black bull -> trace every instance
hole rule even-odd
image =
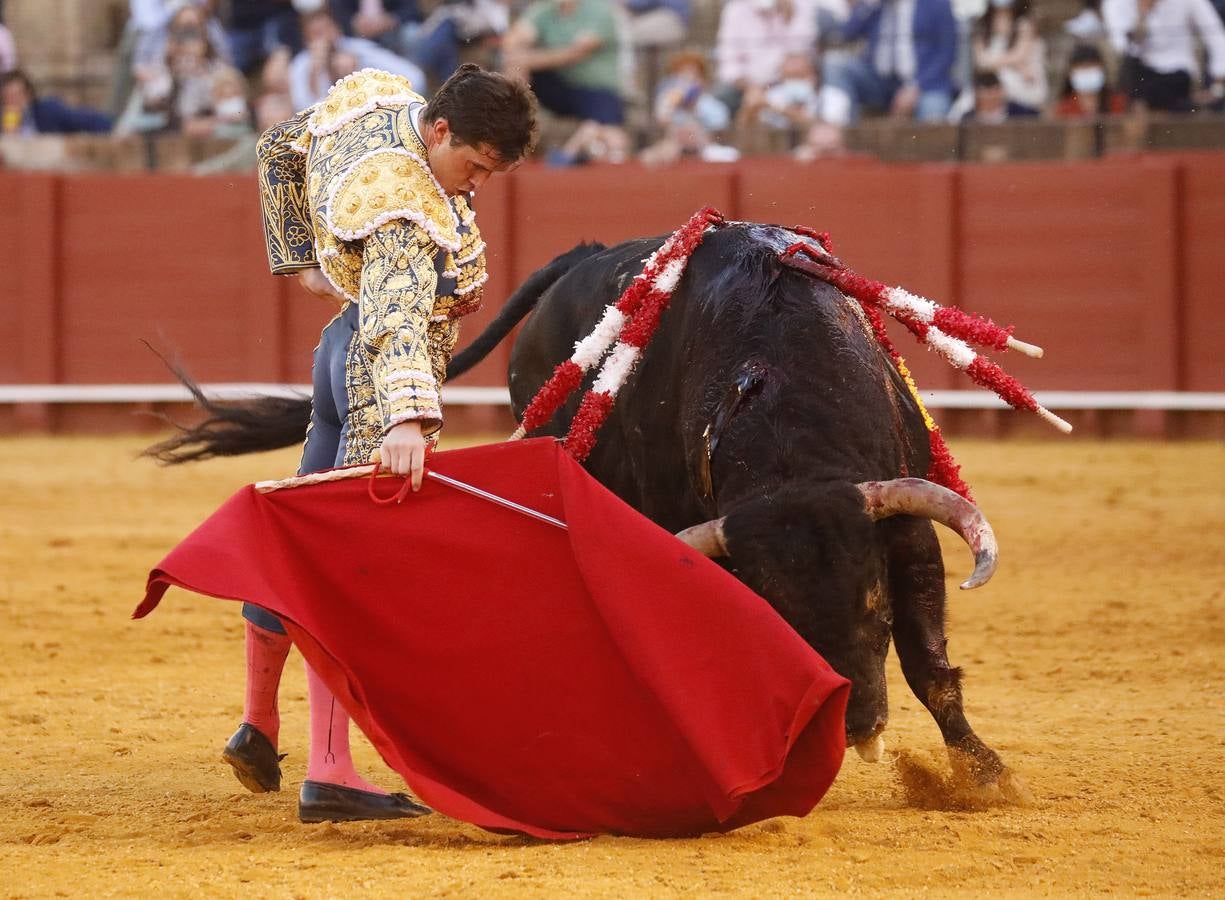
[[[782,228],[734,223],[710,232],[695,254],[638,366],[621,391],[586,465],[596,478],[641,512],[672,532],[721,517],[728,569],[768,601],[833,667],[853,682],[846,723],[848,741],[871,759],[888,712],[884,665],[891,639],[910,689],[935,718],[958,776],[989,791],[1011,792],[1012,774],[972,729],[963,711],[961,673],[946,657],[944,568],[934,529],[929,519],[907,514],[873,520],[858,484],[924,475],[929,465],[929,442],[921,413],[895,369],[849,301],[833,287],[781,264],[778,252],[800,238]],[[449,377],[467,371],[532,310],[513,348],[508,379],[517,418],[558,363],[568,357],[663,241],[657,237],[608,247],[581,245],[529,277],[483,334],[450,364]],[[287,445],[301,439],[309,413],[300,400],[215,404],[197,395],[214,418],[150,451],[171,461]],[[542,432],[562,436],[578,405],[580,390]]]

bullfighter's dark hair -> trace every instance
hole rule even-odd
[[[530,154],[535,142],[537,131],[537,101],[527,83],[493,72],[489,72],[474,64],[466,63],[458,68],[439,89],[426,106],[424,116],[427,124],[446,118],[453,136],[452,143],[480,148],[483,144],[490,147],[503,162],[514,162]]]

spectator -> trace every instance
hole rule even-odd
[[[503,34],[509,26],[509,7],[506,0],[446,0],[437,4],[428,18],[423,22],[416,0],[332,0],[332,12],[347,34],[376,41],[388,49],[410,60],[423,69],[433,85],[441,85],[459,65],[461,48],[472,43]]]
[[[212,12],[212,0],[171,0],[162,4],[162,13],[159,24],[142,32],[133,52],[133,66],[138,78],[142,70],[157,66],[167,56],[167,45],[172,38],[192,33],[202,34],[211,47],[211,57],[228,62],[232,60],[225,28]]]
[[[529,80],[542,106],[559,115],[607,126],[620,126],[624,121],[617,21],[611,0],[536,0],[511,27],[504,41],[504,67],[507,73]]]
[[[986,13],[989,6],[988,0],[949,0],[958,31],[958,52],[953,74],[953,81],[960,88],[972,94],[972,81],[974,71],[971,46],[971,39],[975,23]]]
[[[293,95],[297,108],[304,108],[313,104],[323,97],[335,82],[360,69],[356,56],[334,44],[320,41],[310,43],[303,52],[309,56],[310,64],[307,74],[308,81],[306,90]],[[296,101],[307,101],[300,104]]]
[[[945,120],[955,92],[951,73],[956,60],[958,33],[949,0],[859,0],[841,31],[844,40],[866,39],[866,50],[862,56],[826,59],[822,103],[825,118],[836,125],[845,125],[857,119],[861,107],[890,111],[896,116],[930,122]]]
[[[794,158],[801,162],[809,162],[820,159],[836,158],[846,156],[848,152],[845,143],[845,133],[843,129],[828,122],[818,121],[809,128],[802,141],[793,151]]]
[[[1225,102],[1225,27],[1209,0],[1104,0],[1102,10],[1111,42],[1123,56],[1119,80],[1127,93],[1150,109],[1180,112],[1189,111],[1198,105]],[[1199,70],[1193,36],[1196,32],[1208,50],[1211,85],[1207,92],[1192,91],[1198,82]]]
[[[171,7],[179,0],[129,0],[129,14],[117,50],[109,106],[110,111],[117,115],[122,112],[135,86],[135,50],[146,42],[149,35],[163,27],[171,15]]]
[[[214,96],[215,80],[226,64],[218,59],[215,49],[202,32],[194,29],[171,32],[165,50],[165,58],[142,74],[116,127],[117,133],[180,131],[195,135],[210,134],[215,123]]]
[[[1019,115],[1038,115],[1048,100],[1048,86],[1045,67],[1045,48],[1029,13],[1029,0],[992,0],[986,12],[978,21],[972,44],[975,70],[995,72],[1011,107]]]
[[[18,60],[16,46],[12,34],[3,22],[0,16],[0,75],[17,68]]]
[[[690,0],[623,0],[623,5],[629,17],[629,38],[635,48],[661,47],[676,46],[686,39],[690,12]]]
[[[710,93],[706,58],[697,50],[677,53],[669,62],[668,73],[657,89],[654,105],[654,120],[664,131],[659,141],[644,150],[640,157],[645,164],[667,164],[686,156],[693,156],[708,161],[732,161],[739,156],[735,149],[721,145],[714,138],[715,133],[725,130],[730,123],[730,114],[725,104]]]
[[[257,147],[259,136],[272,127],[292,117],[294,109],[288,95],[280,93],[265,93],[255,103],[256,126],[254,131],[249,129],[237,137],[233,146],[221,153],[197,164],[192,169],[193,174],[204,175],[232,172],[255,171],[257,163]]]
[[[367,39],[344,36],[333,16],[324,10],[303,15],[300,27],[306,46],[293,58],[288,70],[289,92],[295,109],[304,109],[319,101],[336,79],[325,80],[324,75],[337,69],[336,53],[342,54],[339,61],[347,65],[350,58],[356,65],[348,71],[366,68],[376,68],[404,76],[418,89],[425,90],[425,76],[419,68],[408,60]]]
[[[705,56],[696,50],[675,54],[669,64],[668,73],[657,89],[653,113],[656,124],[666,129],[678,126],[695,124],[707,133],[725,130],[731,122],[728,108],[710,92],[708,65]]]
[[[1123,113],[1127,108],[1126,97],[1109,84],[1104,60],[1099,50],[1094,45],[1080,44],[1073,48],[1061,96],[1053,112],[1056,118],[1081,118]]]
[[[818,120],[820,110],[819,91],[811,55],[806,53],[790,54],[784,61],[779,81],[764,92],[758,116],[759,123],[773,130],[806,132]]]
[[[324,0],[231,0],[225,23],[231,57],[235,65],[248,77],[256,75],[270,61],[291,56],[303,47],[299,25],[299,12],[312,12],[324,7]]]
[[[233,139],[252,134],[251,112],[248,97],[248,86],[245,78],[240,71],[230,65],[219,65],[214,68],[211,81],[211,117],[198,119],[191,132],[203,136],[226,139]]]
[[[747,94],[752,94],[750,100],[759,102],[761,93],[780,79],[784,59],[791,53],[812,54],[816,52],[818,33],[818,6],[816,0],[728,0],[722,11],[716,39],[720,96],[734,112],[738,111]]]
[[[105,114],[94,109],[70,107],[55,97],[38,97],[28,76],[21,69],[14,69],[0,75],[0,133],[7,135],[30,135],[89,132],[104,133],[111,130],[111,118]]]
[[[1014,115],[1013,108],[1008,100],[1000,78],[994,71],[984,70],[975,74],[973,82],[974,90],[974,107],[961,121],[979,124],[993,125],[1003,123]]]
[[[330,11],[346,35],[373,41],[398,54],[403,55],[402,34],[405,29],[421,23],[423,16],[417,0],[331,0]]]
[[[550,165],[565,166],[592,163],[604,163],[619,164],[625,162],[629,157],[631,149],[628,136],[623,129],[615,125],[604,124],[597,121],[584,121],[564,145],[549,152],[548,161]]]
[[[1064,23],[1063,30],[1078,41],[1091,43],[1103,40],[1107,37],[1106,27],[1101,14],[1101,0],[1081,0],[1082,8],[1079,14]]]

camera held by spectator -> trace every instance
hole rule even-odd
[[[664,135],[659,141],[642,151],[640,160],[649,165],[669,164],[685,157],[696,157],[708,161],[728,162],[740,158],[737,149],[717,143],[713,135],[726,129],[730,122],[730,114],[725,104],[710,93],[708,68],[705,56],[698,51],[683,51],[675,55],[669,63],[668,74],[658,87],[655,99],[654,116],[656,123],[664,129]]]

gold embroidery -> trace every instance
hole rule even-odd
[[[380,436],[400,421],[419,420],[427,434],[440,428],[442,417],[438,395],[439,385],[432,359],[429,328],[434,309],[437,277],[434,265],[435,246],[418,226],[399,221],[381,227],[365,241],[359,313],[360,340],[370,361],[370,370],[380,421]]]
[[[366,69],[347,76],[332,87],[324,99],[311,110],[310,129],[314,135],[326,135],[346,125],[355,115],[377,106],[394,107],[409,103],[424,102],[424,98],[413,90],[411,83],[407,78],[384,71]]]
[[[310,187],[309,199],[319,264],[331,281],[351,300],[356,301],[359,293],[362,256],[360,243],[347,242],[332,234],[327,223],[327,197],[334,178],[365,152],[365,142],[369,136],[360,129],[349,128],[313,141],[306,163],[307,181]],[[393,111],[377,110],[369,116],[388,147],[396,143],[395,116]]]
[[[351,300],[356,301],[360,292],[361,276],[363,260],[361,244],[341,241],[325,230],[320,232],[317,241],[317,252],[320,266],[331,282]]]
[[[467,219],[468,224],[461,227],[461,249],[447,264],[448,268],[456,267],[454,294],[439,299],[434,316],[444,315],[450,318],[458,318],[479,310],[482,304],[484,283],[487,279],[486,262],[482,237],[470,211],[460,198],[456,198],[457,212],[462,220]]]
[[[474,299],[479,307],[481,289],[487,277],[484,244],[479,230],[473,221],[466,233],[462,236],[462,245],[459,257],[462,261],[457,286],[457,294],[469,305]]]
[[[375,152],[356,161],[336,181],[328,219],[331,231],[342,239],[362,239],[391,217],[412,220],[423,227],[440,246],[450,249],[460,248],[459,222],[451,205],[424,163],[407,155],[407,151],[396,148]]]
[[[423,158],[425,149],[413,131],[407,109],[376,108],[346,127],[313,141],[306,163],[310,207],[319,263],[331,280],[350,299],[356,301],[360,288],[361,256],[360,238],[383,222],[402,217],[422,224],[435,240],[459,248],[458,218],[426,166],[407,155],[414,152]]]
[[[446,369],[450,362],[459,334],[459,323],[453,319],[430,323],[428,334],[428,343],[432,368],[436,383],[441,387],[446,378]]]
[[[369,462],[389,427],[401,421],[420,420],[433,442],[442,423],[438,395],[458,334],[457,317],[478,308],[485,274],[484,246],[465,197],[448,199],[427,167],[427,150],[413,129],[407,104],[421,98],[408,91],[408,82],[383,73],[362,72],[336,86],[323,103],[295,118],[293,134],[277,139],[287,155],[269,153],[267,168],[260,171],[266,209],[297,213],[294,221],[276,217],[279,253],[296,269],[318,262],[329,279],[359,306],[359,330],[349,347],[345,378],[348,407],[345,464]],[[439,271],[448,270],[446,295],[437,296]],[[274,242],[271,228],[268,232],[271,259]]]
[[[287,274],[316,265],[313,230],[305,187],[305,158],[293,148],[293,142],[306,133],[304,116],[300,115],[270,129],[261,136],[257,146],[258,172],[265,238],[270,268],[274,274]]]

